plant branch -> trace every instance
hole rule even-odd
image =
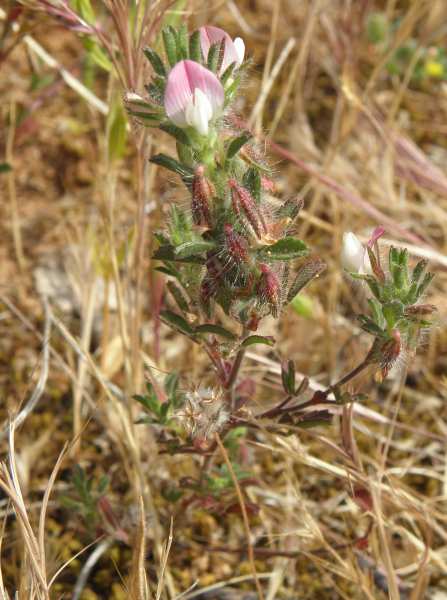
[[[245,348],[241,348],[238,352],[233,364],[231,370],[225,383],[225,388],[230,389],[234,386],[235,383],[240,370],[245,353]]]

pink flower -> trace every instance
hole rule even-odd
[[[213,44],[220,43],[224,38],[225,42],[225,46],[223,59],[219,74],[222,74],[232,63],[236,63],[236,67],[240,66],[243,61],[245,53],[245,44],[241,38],[237,38],[233,41],[229,35],[223,30],[219,28],[211,26],[206,26],[199,28],[202,53],[206,62],[210,48]]]
[[[174,124],[180,127],[193,126],[201,135],[208,135],[209,122],[221,112],[224,102],[224,91],[221,83],[213,73],[198,63],[190,60],[183,60],[175,65],[169,74],[164,99],[164,105],[167,116]]]

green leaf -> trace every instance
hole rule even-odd
[[[311,258],[305,262],[298,270],[295,278],[289,289],[287,299],[289,302],[293,300],[300,291],[313,279],[321,274],[326,269],[326,264],[318,258]]]
[[[202,63],[202,58],[200,38],[200,31],[196,29],[193,33],[190,38],[189,47],[189,51],[191,60],[196,61],[194,62]]]
[[[181,244],[175,248],[175,256],[178,258],[185,258],[196,255],[201,254],[207,251],[211,250],[215,248],[214,242],[210,242],[203,240],[193,240],[191,241],[187,241]]]
[[[252,335],[244,339],[242,343],[241,342],[241,347],[247,347],[256,344],[262,344],[270,346],[274,346],[275,342],[274,338],[270,336]]]
[[[357,318],[359,322],[362,329],[368,333],[376,337],[384,337],[385,333],[370,317],[363,315],[358,315]]]
[[[159,417],[157,416],[151,416],[143,415],[136,419],[134,422],[135,425],[146,424],[155,424],[159,423]]]
[[[224,86],[231,76],[236,66],[236,62],[233,62],[228,66],[224,72],[221,77],[221,82],[223,86]]]
[[[308,295],[302,294],[298,294],[291,300],[290,305],[297,314],[308,319],[312,318],[314,313],[313,309],[314,305],[313,300]]]
[[[165,402],[160,405],[160,422],[165,425],[168,419],[168,415],[170,408],[170,404],[169,402]]]
[[[404,308],[403,304],[398,300],[393,300],[382,305],[382,312],[385,319],[389,328],[392,329],[396,324],[403,316]]]
[[[72,476],[72,481],[74,486],[78,492],[78,493],[82,493],[84,489],[85,475],[84,471],[80,465],[76,464],[73,469]]]
[[[412,282],[414,283],[418,283],[421,278],[421,277],[427,266],[428,262],[426,259],[423,259],[417,263],[413,271],[412,276]]]
[[[232,140],[228,147],[227,152],[226,158],[231,159],[237,154],[242,147],[244,145],[253,137],[251,132],[247,131],[241,134],[241,135],[237,137]]]
[[[108,133],[108,146],[109,160],[112,162],[123,158],[126,148],[127,133],[126,130],[127,121],[124,109],[121,101],[117,96],[112,104],[108,117],[107,129]]]
[[[111,72],[113,66],[106,52],[95,42],[89,49],[89,54],[94,63],[105,71],[107,72]]]
[[[65,508],[81,512],[83,508],[83,503],[77,500],[73,499],[68,496],[60,496],[59,499],[60,504]]]
[[[175,159],[164,154],[158,154],[150,158],[150,162],[156,164],[165,168],[179,175],[185,180],[192,179],[193,175],[193,170],[181,164]]]
[[[358,276],[366,282],[374,296],[380,301],[382,298],[381,285],[380,287],[376,279],[372,276],[368,275],[363,275],[365,276]]]
[[[204,324],[196,327],[195,330],[196,334],[214,334],[227,339],[231,340],[235,340],[236,336],[232,333],[224,328],[218,325],[214,324]]]
[[[220,42],[215,42],[217,43],[212,44],[209,50],[207,60],[207,65],[208,69],[214,73],[216,73],[219,59],[219,54],[221,46]]]
[[[171,245],[162,245],[154,252],[153,257],[154,259],[168,261],[174,261],[188,263],[203,264],[205,263],[205,259],[201,257],[197,256],[180,257],[175,254],[175,248]]]
[[[149,84],[145,86],[145,87],[152,102],[157,105],[161,108],[163,105],[164,94],[166,81],[164,78],[159,77],[155,77]]]
[[[270,261],[282,261],[302,257],[308,255],[309,251],[308,247],[303,241],[293,237],[285,237],[274,244],[270,246],[265,247],[258,251],[258,255],[260,259]]]
[[[255,167],[249,167],[244,174],[243,179],[243,186],[248,189],[255,200],[259,204],[261,197],[261,176],[259,170]]]
[[[142,405],[145,409],[154,414],[158,416],[160,408],[160,403],[156,395],[154,390],[152,388],[152,391],[148,391],[148,395],[141,395],[137,394],[132,397]]]
[[[133,107],[128,106],[127,109],[130,115],[134,117],[143,121],[143,125],[148,126],[158,127],[160,121],[162,117],[159,113],[149,112],[146,110],[147,104],[141,104],[141,110],[139,110],[139,106],[135,102]]]
[[[191,146],[192,144],[191,140],[189,136],[184,129],[181,128],[170,122],[169,122],[159,124],[159,129],[167,133],[173,137],[181,144],[185,146]]]
[[[157,52],[148,47],[143,50],[145,56],[149,61],[155,73],[162,77],[166,77],[166,70],[162,60]]]
[[[179,60],[188,59],[189,57],[189,47],[188,32],[186,24],[183,22],[177,32],[176,38],[177,44],[177,56]]]
[[[110,478],[105,475],[103,475],[99,480],[98,484],[97,489],[98,494],[102,495],[105,491],[107,488],[109,484],[109,479]]]
[[[162,34],[164,46],[167,58],[170,65],[172,68],[177,62],[177,47],[176,38],[174,30],[170,27],[163,29]]]
[[[230,85],[226,88],[225,93],[225,105],[228,106],[228,105],[232,100],[239,86],[240,82],[240,77],[236,76]],[[257,165],[257,166],[261,168],[261,165]]]
[[[176,277],[177,277],[177,274],[174,269],[170,268],[170,267],[166,265],[164,266],[160,266],[155,268],[154,270],[158,272],[162,273],[169,276]],[[155,256],[152,257],[155,258]]]
[[[275,213],[278,219],[287,218],[293,221],[296,219],[304,205],[304,198],[294,198],[288,200],[280,207],[279,207]]]
[[[0,173],[6,173],[12,171],[12,167],[9,163],[5,162],[1,163],[0,164]]]
[[[189,308],[187,300],[182,290],[172,281],[167,282],[167,287],[177,304],[180,310],[184,312],[188,312]]]
[[[281,366],[281,374],[282,384],[285,391],[288,394],[295,395],[295,365],[292,360],[288,360],[283,362]]]
[[[160,313],[160,317],[163,322],[172,328],[186,335],[191,336],[195,334],[194,330],[184,318],[177,314],[167,310]]]
[[[420,298],[426,290],[430,284],[435,275],[432,273],[428,272],[425,276],[417,291],[417,299],[421,299]]]
[[[167,395],[169,399],[175,396],[178,390],[179,384],[179,374],[175,372],[169,374],[165,377],[164,384],[164,388]]]
[[[385,326],[385,322],[383,316],[381,303],[375,298],[369,298],[368,303],[370,307],[374,322],[381,328]]]
[[[177,141],[176,146],[177,153],[179,161],[184,165],[188,167],[193,167],[195,160],[194,154],[193,150],[191,146],[187,146]],[[189,135],[188,138],[189,140]]]

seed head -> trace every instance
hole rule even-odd
[[[233,210],[237,216],[247,221],[254,231],[257,238],[260,239],[267,231],[265,220],[249,190],[238,184],[235,179],[230,179],[228,183],[231,189],[232,201]]]
[[[400,354],[402,345],[401,340],[401,335],[399,330],[396,329],[392,331],[391,338],[383,343],[381,350],[381,364],[382,374],[385,379]]]
[[[259,266],[261,273],[258,285],[258,294],[261,300],[266,301],[270,306],[273,317],[277,317],[280,305],[281,294],[280,291],[280,282],[277,276],[268,265],[261,263]]]
[[[195,439],[203,440],[207,440],[215,433],[221,430],[229,418],[228,408],[223,399],[221,392],[211,388],[201,387],[197,389],[186,393],[186,398],[184,407],[177,413],[176,417],[182,421],[190,436]]]
[[[423,304],[419,305],[413,305],[406,307],[405,312],[404,310],[404,315],[408,317],[419,317],[428,316],[432,314],[433,312],[437,311],[437,307],[431,304]]]
[[[199,165],[196,169],[192,183],[192,214],[194,223],[198,225],[202,225],[209,228],[212,227],[210,209],[210,204],[215,194],[214,185],[204,176],[204,169],[203,165]]]
[[[245,238],[235,232],[233,226],[230,224],[224,224],[225,245],[226,249],[233,260],[238,263],[245,263],[249,260],[248,248],[248,244]]]

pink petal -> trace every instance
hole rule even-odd
[[[185,110],[196,88],[200,89],[207,97],[211,105],[214,115],[222,108],[224,101],[224,91],[222,85],[216,76],[210,71],[198,63],[190,60],[183,60],[175,65],[169,74],[164,99],[165,110],[168,117],[176,124],[181,127],[185,127],[187,124],[185,117]]]
[[[235,62],[239,65],[240,63],[238,53],[230,36],[223,30],[219,28],[211,26],[205,26],[200,28],[200,33],[201,47],[205,62],[207,59],[210,48],[213,44],[219,43],[225,38],[225,47],[223,60],[220,72],[221,75],[227,69],[229,65]]]
[[[367,244],[370,248],[372,248],[375,242],[385,233],[385,229],[383,227],[379,226],[374,229],[374,230],[371,235],[371,237]]]

